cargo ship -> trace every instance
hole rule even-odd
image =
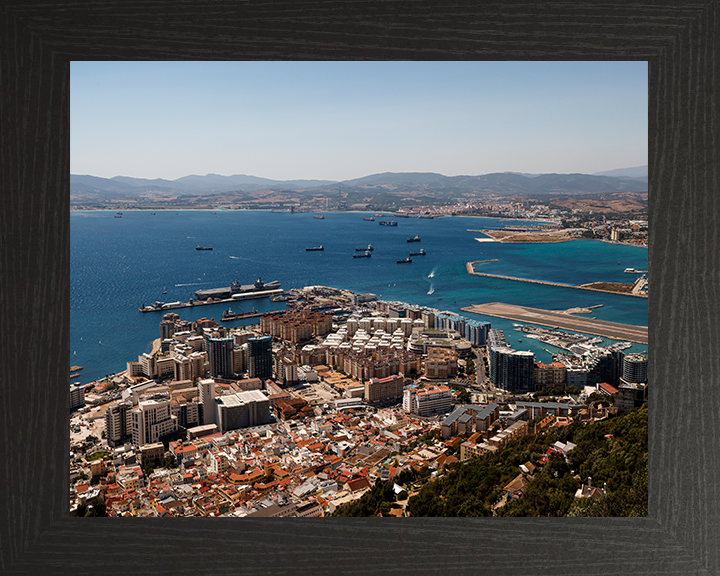
[[[318,219],[323,219],[325,218],[324,215],[316,215],[314,216],[313,217],[313,218]]]
[[[255,317],[259,315],[257,310],[253,310],[250,312],[246,312],[242,311],[238,313],[234,313],[231,308],[222,313],[221,321],[228,321],[242,319],[246,318]]]
[[[413,242],[419,242],[421,241],[421,237],[418,235],[415,236],[407,239],[407,241],[408,243]]]
[[[397,262],[398,264],[403,263],[412,263],[412,259],[410,256],[406,258],[401,260],[397,260]]]
[[[311,247],[305,248],[305,251],[323,251],[325,246],[321,245],[318,247]]]
[[[354,250],[359,252],[362,251],[373,251],[374,249],[372,245],[370,244],[365,248],[357,248]]]
[[[353,258],[368,258],[372,255],[370,251],[366,250],[365,252],[353,255]]]
[[[397,222],[395,221],[379,221],[379,225],[390,226],[397,226]]]
[[[198,250],[213,250],[213,248],[211,247],[202,247],[198,245],[195,249]]]
[[[421,248],[420,251],[416,252],[410,252],[410,256],[426,255],[426,251],[425,250]]]

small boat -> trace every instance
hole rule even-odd
[[[114,215],[114,218],[122,218],[122,215],[116,215],[118,214]]]
[[[412,263],[412,259],[411,257],[407,257],[407,258],[401,260],[397,260],[397,262],[398,264],[403,263]]]
[[[162,294],[167,294],[167,291],[163,291]]]
[[[152,212],[151,215],[155,215],[155,212]]]
[[[305,251],[323,251],[325,246],[321,245],[318,247],[313,247],[305,248]]]
[[[122,215],[122,212],[118,211],[119,212],[115,212],[117,213],[115,214]]]
[[[388,226],[397,226],[397,222],[395,221],[379,221],[379,225]]]
[[[195,249],[198,250],[213,250],[213,248],[211,247],[202,247],[198,245]]]

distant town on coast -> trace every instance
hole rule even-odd
[[[203,517],[428,516],[647,516],[648,354],[627,350],[648,343],[646,327],[589,318],[600,305],[552,310],[494,302],[462,307],[462,313],[319,284],[292,289],[272,279],[195,290],[190,300],[143,305],[135,314],[156,319],[157,333],[150,350],[126,359],[125,370],[87,382],[79,365],[70,366],[71,513],[78,516]],[[173,181],[71,175],[71,210],[107,212],[111,221],[126,222],[130,211],[215,210],[263,210],[324,218],[338,212],[357,212],[357,218],[376,224],[466,216],[513,220],[495,229],[468,229],[478,241],[517,245],[599,240],[612,244],[648,247],[647,166],[592,175],[507,173],[450,177],[427,173],[385,173],[349,181],[274,181],[245,176],[186,177]],[[625,268],[628,281],[579,281],[572,285],[485,273],[490,259],[466,262],[468,277],[536,283],[640,302],[649,295],[648,269]],[[208,304],[229,305],[222,318],[186,319],[185,313]],[[553,348],[552,361],[542,362],[520,344],[525,338]],[[236,312],[241,302],[264,300],[286,307],[281,310]],[[415,260],[423,258],[419,235],[402,240]],[[512,330],[493,328],[493,321],[473,319],[473,314],[512,321]],[[362,245],[353,257],[374,260],[372,245]],[[198,244],[192,254],[212,255],[210,244]],[[248,319],[256,323],[231,327],[233,321]]]

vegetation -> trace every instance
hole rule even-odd
[[[575,421],[568,426],[552,428],[546,433],[521,437],[511,442],[498,452],[447,465],[445,469],[448,473],[428,482],[429,470],[425,469],[419,473],[409,468],[402,470],[394,481],[379,482],[357,501],[334,514],[340,516],[362,516],[382,514],[395,500],[392,482],[402,485],[409,483],[423,484],[416,495],[410,497],[407,504],[408,515],[416,516],[647,516],[648,426],[647,405],[629,412],[587,426]],[[525,477],[529,480],[521,497],[505,501],[505,487],[521,473],[520,465],[529,462],[538,467],[534,475]],[[577,490],[588,478],[592,477],[592,485],[599,488],[606,487],[606,494],[597,501],[592,498],[574,499]],[[565,456],[559,452],[550,452],[546,464],[541,459],[556,441],[573,443],[577,445]]]
[[[111,456],[111,453],[107,451],[98,451],[86,457],[87,462],[92,461],[98,459],[103,459],[107,457]]]

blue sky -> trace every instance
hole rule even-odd
[[[71,173],[108,177],[119,176],[172,179],[191,174],[245,174],[274,179],[312,179],[345,180],[382,172],[435,172],[450,176],[512,171],[531,173],[590,173],[647,164],[648,136],[648,71],[646,62],[71,62]]]

